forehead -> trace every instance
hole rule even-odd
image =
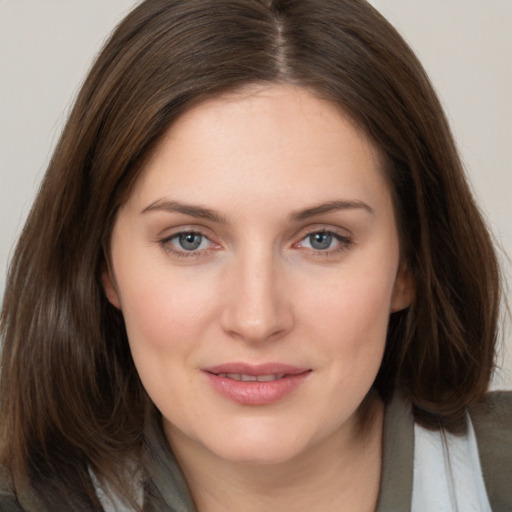
[[[203,101],[189,109],[174,122],[144,166],[137,188],[138,192],[147,189],[151,183],[177,191],[184,188],[192,195],[204,186],[216,189],[242,181],[239,185],[251,183],[261,186],[280,176],[299,187],[302,182],[308,185],[339,185],[344,174],[346,183],[350,181],[349,173],[340,171],[351,169],[362,179],[372,174],[366,170],[377,170],[382,174],[381,155],[368,138],[338,106],[319,98],[304,88],[287,85],[270,85],[246,88]]]
[[[251,133],[258,136],[249,147],[254,147],[256,142],[261,142],[264,135],[270,135],[265,142],[270,149],[273,145],[282,143],[284,138],[299,140],[303,138],[311,138],[311,131],[323,131],[336,132],[341,128],[346,132],[352,131],[354,136],[365,143],[378,157],[377,147],[369,142],[367,135],[349,115],[336,103],[322,98],[312,89],[289,84],[264,83],[248,85],[201,101],[193,105],[174,121],[162,139],[160,147],[171,139],[183,139],[185,134],[190,135],[192,131],[203,142],[208,141],[219,130],[235,127],[234,132],[238,132],[241,136]],[[265,130],[268,126],[280,129],[281,137],[275,138],[276,133]]]

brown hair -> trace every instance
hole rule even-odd
[[[117,210],[129,194],[145,160],[170,124],[196,101],[251,83],[284,82],[301,85],[339,106],[370,136],[384,157],[397,213],[403,256],[414,278],[415,296],[409,309],[391,315],[386,351],[375,386],[385,400],[397,389],[412,402],[417,417],[430,426],[456,424],[466,407],[483,396],[493,368],[499,301],[499,273],[490,237],[468,187],[444,114],[422,67],[399,34],[364,0],[145,0],[118,26],[96,61],[76,100],[12,259],[1,319],[3,342],[1,389],[1,462],[8,467],[18,488],[28,480],[62,486],[58,492],[74,489],[93,498],[88,467],[113,485],[124,486],[115,469],[127,458],[137,459],[144,443],[143,428],[145,414],[152,407],[140,383],[129,352],[122,316],[105,298],[99,279]]]

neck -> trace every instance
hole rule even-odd
[[[276,464],[257,464],[235,463],[219,458],[197,446],[175,438],[170,438],[172,448],[182,469],[199,512],[247,512],[257,510],[277,511],[286,510],[302,511],[321,510],[325,512],[342,510],[347,511],[370,512],[375,510],[379,492],[382,452],[382,439],[384,408],[382,403],[374,397],[368,397],[349,426],[344,425],[330,436],[290,460]]]

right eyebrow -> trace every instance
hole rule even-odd
[[[196,205],[188,204],[164,199],[160,199],[152,203],[142,210],[140,214],[145,214],[154,211],[162,211],[174,213],[179,213],[200,219],[208,220],[214,222],[222,224],[226,224],[227,222],[226,218],[213,210]]]
[[[298,211],[292,213],[291,218],[296,221],[300,221],[308,219],[315,216],[335,211],[346,210],[361,210],[375,216],[375,210],[366,203],[356,200],[334,200]]]

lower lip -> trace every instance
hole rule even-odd
[[[297,389],[305,380],[309,376],[310,370],[299,374],[289,375],[275,381],[259,382],[245,382],[219,376],[213,373],[205,372],[214,390],[224,397],[239,404],[248,405],[264,405],[273,403],[282,399]]]

